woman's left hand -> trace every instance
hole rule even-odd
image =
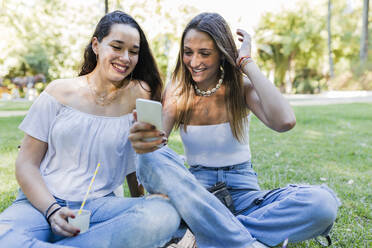
[[[237,29],[238,39],[238,40],[242,42],[242,44],[239,50],[238,58],[237,58],[236,62],[239,67],[240,58],[247,56],[251,57],[251,38],[250,36],[245,30],[241,29]]]

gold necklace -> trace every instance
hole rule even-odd
[[[117,96],[119,92],[122,88],[115,90],[115,92],[106,94],[104,95],[99,95],[95,88],[92,85],[90,81],[88,76],[86,76],[88,84],[88,86],[96,104],[100,105],[101,106],[105,106],[111,104],[113,101]]]

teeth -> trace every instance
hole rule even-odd
[[[125,67],[120,65],[114,64],[113,65],[114,67],[120,70],[124,70],[127,68]]]
[[[204,70],[205,69],[193,69],[194,72],[200,72]]]

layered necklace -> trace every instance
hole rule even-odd
[[[110,104],[115,100],[119,93],[119,92],[123,87],[120,88],[111,93],[103,94],[99,94],[96,89],[92,84],[89,79],[89,76],[86,76],[89,88],[94,99],[95,103],[101,106],[105,106]]]
[[[196,83],[194,83],[194,88],[198,96],[210,96],[214,94],[221,86],[223,82],[224,76],[224,71],[222,67],[221,68],[221,76],[218,82],[214,88],[205,91],[198,88]]]

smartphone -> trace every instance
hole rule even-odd
[[[141,122],[144,122],[149,123],[155,126],[157,130],[162,130],[162,105],[160,102],[151,100],[138,98],[136,101],[137,120]]]

